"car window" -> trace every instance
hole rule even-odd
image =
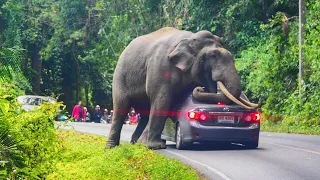
[[[25,97],[23,98],[21,103],[24,105],[34,105],[39,106],[41,103],[48,102],[48,101],[42,98],[38,97]]]

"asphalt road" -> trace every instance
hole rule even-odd
[[[231,179],[242,180],[310,180],[320,180],[320,136],[314,136],[274,133],[260,133],[260,144],[258,149],[250,150],[245,149],[243,146],[235,144],[225,145],[221,146],[196,144],[189,150],[176,150],[173,142],[167,142],[168,148],[164,150],[158,150],[158,152],[172,158],[176,158],[196,169],[210,179],[220,179],[227,180]],[[70,123],[71,127],[67,128],[74,128],[76,131],[106,136],[108,135],[111,125],[107,124],[77,123]],[[129,141],[135,126],[131,125],[124,125],[121,136],[122,141]]]

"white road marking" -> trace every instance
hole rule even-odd
[[[164,151],[165,151],[180,157],[192,162],[200,165],[205,167],[218,175],[225,180],[231,180],[228,176],[214,168],[203,163],[196,161],[185,156],[171,151],[164,149]]]
[[[273,145],[281,147],[283,147],[296,150],[301,151],[302,151],[314,154],[320,155],[320,152],[309,150],[295,147],[283,145],[277,144],[272,142],[270,143],[271,142],[260,141],[260,142]]]

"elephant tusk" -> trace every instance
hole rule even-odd
[[[254,107],[256,108],[260,106],[259,104],[252,103],[248,101],[241,97],[238,99],[243,103],[249,106]]]
[[[224,94],[231,100],[237,104],[245,108],[246,109],[250,109],[248,110],[255,109],[255,107],[250,107],[246,105],[241,102],[230,93],[226,88],[222,82],[218,81],[217,82],[218,86],[219,84],[220,89],[223,93]]]

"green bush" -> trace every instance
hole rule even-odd
[[[7,151],[0,151],[8,153],[1,153],[0,161],[7,161],[7,163],[1,163],[2,177],[10,177],[14,168],[17,171],[16,178],[23,178],[28,177],[34,179],[42,179],[50,172],[52,172],[55,165],[59,149],[59,140],[57,137],[57,133],[54,127],[55,123],[54,119],[59,109],[62,105],[60,103],[50,104],[45,104],[41,105],[41,108],[34,111],[25,112],[17,102],[16,97],[21,94],[21,91],[12,85],[5,84],[0,86],[0,127],[1,131],[0,138],[0,148]]]
[[[21,94],[21,91],[14,86],[9,84],[4,83],[0,85],[0,180],[11,176],[11,173],[15,167],[21,168],[25,167],[25,161],[20,154],[18,142],[16,137],[12,131],[12,127],[7,118],[14,114],[12,110],[15,99],[17,95]]]
[[[54,127],[55,120],[54,119],[57,113],[57,107],[59,107],[59,104],[52,105],[46,104],[42,105],[40,109],[34,111],[21,113],[14,117],[8,118],[13,127],[13,131],[15,135],[19,141],[19,145],[21,148],[21,154],[26,160],[26,167],[23,169],[17,171],[34,178],[43,178],[47,174],[53,170],[54,164],[59,151],[58,146],[59,140],[57,137],[57,133]]]
[[[63,150],[60,155],[59,163],[57,165],[57,170],[49,175],[46,179],[51,180],[62,179],[66,180],[70,179],[89,179],[96,180],[113,179],[117,180],[124,179],[185,179],[199,179],[195,170],[181,164],[178,160],[170,159],[153,151],[149,150],[144,146],[140,145],[132,145],[124,143],[118,147],[112,149],[104,150],[106,138],[93,135],[83,134],[71,131],[61,131],[59,137],[64,140],[60,143]]]
[[[273,120],[263,120],[261,123],[261,131],[274,132],[292,133],[301,134],[316,135],[320,135],[320,119],[318,118],[307,119],[300,116],[289,116],[281,120],[277,121]]]

